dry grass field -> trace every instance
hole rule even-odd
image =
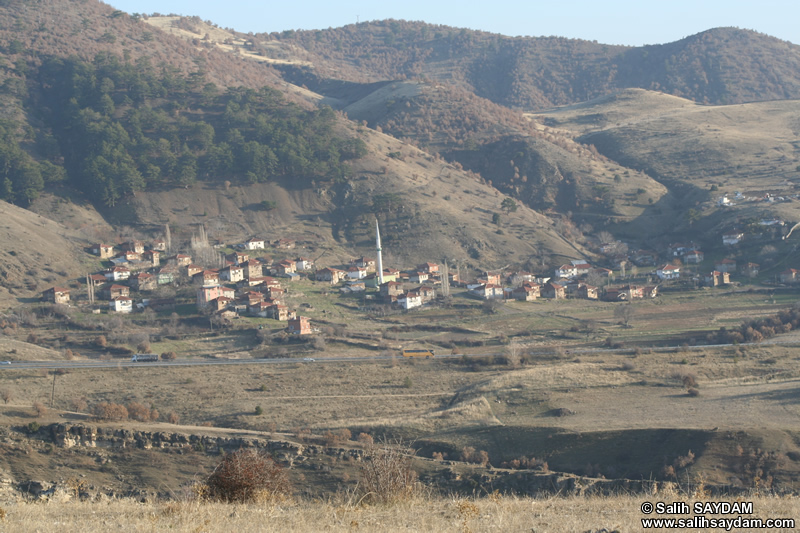
[[[639,510],[642,502],[702,501],[670,493],[605,497],[554,497],[532,498],[497,497],[470,499],[455,497],[419,498],[389,506],[359,506],[344,498],[325,501],[289,501],[254,505],[231,505],[187,502],[141,503],[129,500],[118,500],[95,503],[38,504],[26,503],[3,505],[4,516],[0,526],[16,532],[50,531],[92,533],[113,530],[135,531],[218,532],[238,531],[242,532],[377,531],[528,532],[532,531],[550,533],[617,531],[641,531],[643,518],[648,518]],[[753,502],[754,514],[746,518],[800,518],[800,503],[796,497],[756,497],[743,498]],[[768,531],[789,531],[793,529],[781,528]],[[701,527],[686,531],[704,531]]]
[[[414,442],[423,459],[437,452],[456,459],[468,447],[486,451],[493,467],[524,456],[547,460],[550,470],[638,479],[662,476],[662,467],[691,452],[696,458],[683,474],[702,477],[714,484],[751,487],[755,480],[748,457],[772,454],[764,470],[776,487],[789,488],[800,471],[796,458],[800,456],[800,403],[796,400],[799,383],[796,349],[787,345],[662,352],[555,354],[520,367],[472,359],[416,361],[403,359],[355,362],[287,362],[283,364],[173,368],[76,369],[55,377],[46,370],[4,370],[0,388],[11,392],[11,401],[0,406],[0,424],[6,427],[63,422],[96,425],[87,414],[72,412],[71,405],[83,398],[88,408],[101,402],[149,404],[162,414],[159,422],[121,422],[100,424],[142,431],[233,435],[246,430],[248,435],[294,439],[307,429],[316,436],[345,427],[353,433],[401,436]],[[176,457],[163,451],[139,452],[131,450],[113,460],[136,481],[158,489],[159,470],[170,470],[173,490],[213,464],[213,456]],[[64,456],[37,445],[35,454],[8,453],[0,465],[18,477],[47,478],[47,469],[60,465],[60,478],[67,479],[86,469],[90,476],[101,467],[89,457],[88,464]],[[335,466],[327,481],[329,488],[353,478],[352,466]],[[39,417],[31,407],[35,401],[48,405],[52,393],[55,408]],[[700,394],[688,395],[685,378],[690,377]],[[182,426],[167,423],[168,413],[175,413]],[[437,469],[436,461],[423,464],[423,469]],[[183,467],[165,466],[177,460]]]

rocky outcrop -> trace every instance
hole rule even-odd
[[[290,466],[304,461],[310,456],[325,454],[343,459],[351,457],[359,461],[363,456],[363,449],[337,448],[314,444],[300,444],[295,442],[257,437],[205,435],[170,432],[153,432],[78,424],[76,425],[61,423],[44,428],[41,434],[50,436],[56,446],[67,448],[78,446],[84,447],[118,449],[127,448],[148,449],[171,448],[183,449],[188,447],[194,450],[215,454],[222,452],[232,452],[241,448],[250,448],[261,449],[271,454],[276,460]]]
[[[461,464],[459,468],[449,467],[423,479],[424,481],[462,493],[490,493],[497,490],[501,492],[522,495],[550,494],[584,496],[608,496],[622,494],[685,494],[687,486],[675,482],[646,479],[637,480],[620,478],[610,479],[589,477],[560,472],[494,469],[480,470]],[[728,496],[748,494],[752,492],[751,488],[726,485],[703,484],[711,496]],[[781,489],[772,489],[773,493],[786,495],[796,495],[798,491],[788,487]]]

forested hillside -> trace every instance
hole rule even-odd
[[[594,42],[556,37],[511,37],[420,22],[385,20],[316,31],[287,32],[256,37],[300,45],[311,54],[314,66],[321,76],[365,82],[387,79],[424,78],[462,87],[501,105],[530,110],[534,110],[588,100],[619,89],[634,87],[662,91],[703,103],[724,104],[800,97],[800,46],[751,31],[732,28],[716,28],[672,43],[634,47],[615,46]]]
[[[122,195],[164,187],[189,186],[197,180],[258,183],[275,176],[292,175],[302,180],[343,177],[345,170],[344,162],[367,154],[363,140],[336,136],[336,114],[328,107],[310,111],[287,102],[278,91],[265,87],[259,90],[237,87],[221,90],[198,72],[186,76],[172,68],[155,69],[148,61],[126,62],[110,54],[99,54],[92,63],[71,59],[46,59],[39,73],[44,89],[42,99],[47,111],[42,115],[52,126],[61,148],[69,175],[76,186],[91,193],[94,199],[112,207]]]
[[[0,5],[0,198],[26,206],[48,185],[68,179],[99,205],[112,206],[124,195],[160,187],[186,186],[198,179],[256,182],[293,172],[305,178],[342,176],[345,161],[365,154],[363,143],[335,136],[337,118],[330,109],[315,110],[291,94],[270,88],[279,78],[268,65],[253,62],[200,43],[189,43],[151,28],[138,14],[128,14],[92,0],[77,2],[50,0],[33,3],[11,0]]]

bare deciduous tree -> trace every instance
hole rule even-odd
[[[627,327],[635,313],[635,308],[630,304],[624,304],[616,307],[614,311],[614,317],[622,322],[623,325]]]

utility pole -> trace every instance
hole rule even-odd
[[[53,382],[52,386],[51,397],[50,408],[52,409],[54,406],[54,394],[56,381],[57,373],[54,369],[53,374]]]

